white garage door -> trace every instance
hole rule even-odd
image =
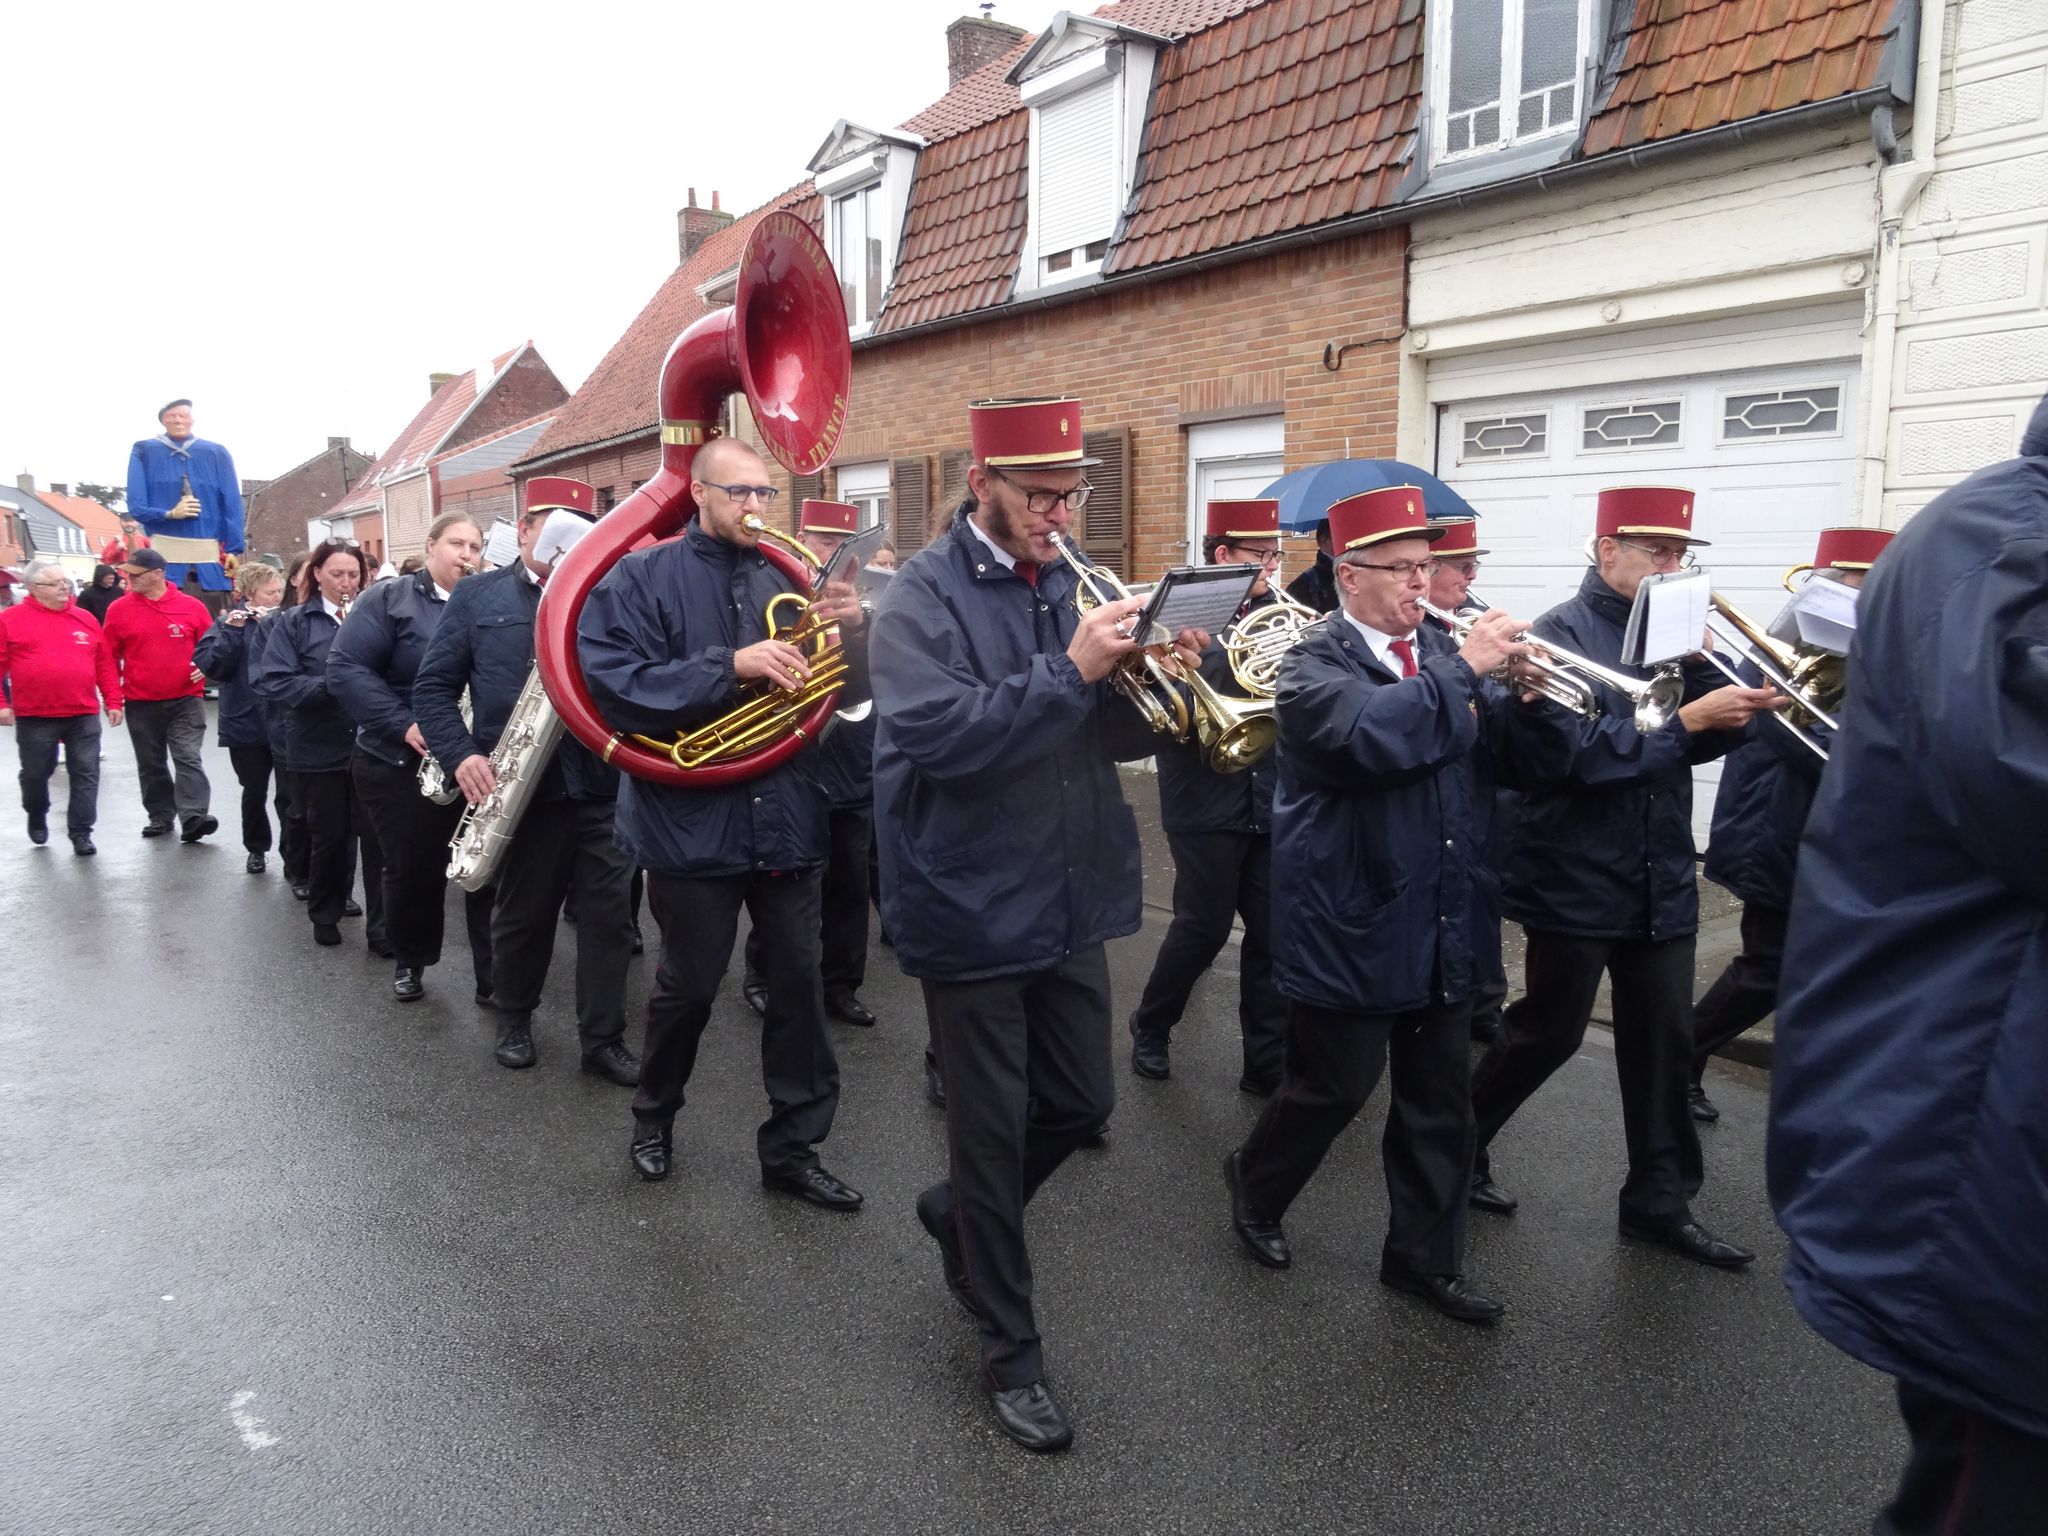
[[[1530,618],[1575,593],[1584,572],[1597,492],[1607,486],[1646,483],[1680,485],[1696,491],[1695,527],[1712,547],[1698,552],[1718,591],[1760,622],[1768,622],[1786,598],[1779,579],[1787,568],[1810,559],[1819,529],[1853,521],[1853,458],[1856,364],[1840,356],[1830,361],[1588,384],[1583,387],[1437,400],[1437,473],[1469,500],[1482,517],[1482,544],[1490,550],[1478,588],[1488,601]],[[1695,805],[1696,830],[1704,840],[1718,769],[1702,770]],[[1484,382],[1484,372],[1466,367],[1442,381],[1460,394]],[[1854,331],[1835,331],[1843,352],[1855,345]]]

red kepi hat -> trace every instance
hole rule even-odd
[[[1492,552],[1478,546],[1477,519],[1468,517],[1433,519],[1433,525],[1444,530],[1443,536],[1432,553],[1439,560],[1458,558],[1478,558]]]
[[[1865,527],[1838,527],[1825,529],[1820,534],[1812,566],[1817,569],[1869,570],[1894,535],[1894,530]]]
[[[554,509],[564,509],[595,519],[595,489],[589,484],[572,478],[548,476],[537,476],[526,481],[526,515]]]
[[[989,399],[973,402],[970,407],[972,449],[975,460],[987,467],[1021,469],[1087,467],[1102,462],[1084,453],[1080,401],[1072,398],[1033,398],[1029,399]]]
[[[1709,543],[1693,534],[1694,493],[1688,489],[1660,486],[1627,486],[1605,488],[1598,493],[1595,537],[1657,537],[1674,538],[1701,545]]]
[[[1328,509],[1333,554],[1340,559],[1344,554],[1393,539],[1419,537],[1435,542],[1444,538],[1445,527],[1427,522],[1422,489],[1414,486],[1402,485],[1372,489],[1340,500]]]
[[[1254,498],[1213,500],[1208,503],[1206,510],[1205,537],[1226,540],[1280,538],[1278,499]]]
[[[858,531],[859,509],[851,504],[807,498],[801,504],[798,532],[850,534]]]

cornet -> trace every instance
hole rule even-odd
[[[1609,687],[1629,698],[1634,707],[1634,722],[1639,732],[1653,732],[1668,723],[1683,702],[1684,681],[1675,662],[1658,666],[1649,679],[1636,678],[1584,658],[1525,630],[1514,639],[1527,648],[1524,660],[1538,675],[1531,680],[1500,676],[1508,686],[1535,693],[1590,721],[1602,715],[1596,685]],[[1473,598],[1471,607],[1452,613],[1424,600],[1418,606],[1448,627],[1461,642],[1489,606]]]

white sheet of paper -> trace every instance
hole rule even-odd
[[[514,523],[505,519],[499,519],[493,523],[486,537],[483,554],[486,562],[494,568],[501,567],[516,559],[518,551],[518,537]]]
[[[1858,590],[1838,580],[1816,575],[1803,583],[1782,608],[1767,631],[1772,638],[1846,657],[1855,632]]]
[[[1625,633],[1623,659],[1631,665],[1652,666],[1692,654],[1699,649],[1710,609],[1711,578],[1702,570],[1652,574],[1641,582]]]

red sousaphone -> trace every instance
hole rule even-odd
[[[844,422],[851,370],[849,336],[841,289],[826,252],[806,221],[787,209],[765,215],[750,235],[741,259],[735,304],[694,321],[671,345],[658,381],[663,459],[658,473],[612,511],[561,560],[546,585],[536,622],[536,665],[548,695],[567,729],[605,761],[638,778],[675,787],[712,788],[762,775],[789,759],[820,731],[836,708],[837,692],[821,698],[788,734],[730,759],[686,769],[668,755],[607,724],[591,697],[577,656],[576,627],[583,604],[598,581],[626,553],[678,535],[697,510],[690,492],[692,462],[712,435],[726,396],[742,390],[770,453],[793,474],[813,473],[830,459]],[[810,592],[810,572],[796,555],[764,538],[755,548],[800,593]]]

